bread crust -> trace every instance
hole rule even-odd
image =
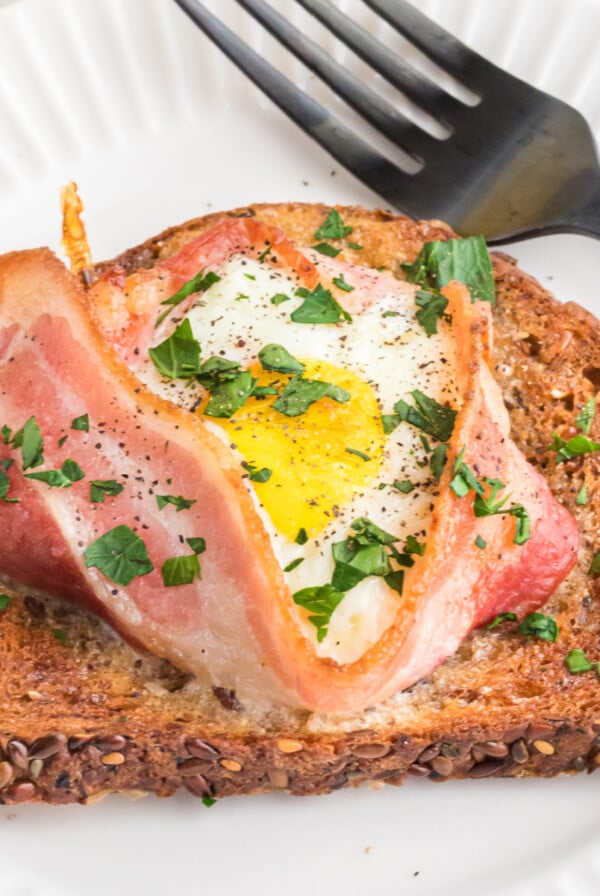
[[[217,797],[281,788],[296,794],[315,794],[373,779],[399,785],[409,774],[442,781],[453,777],[544,776],[595,769],[600,762],[600,684],[594,672],[572,675],[563,662],[570,648],[580,648],[597,661],[600,629],[600,579],[587,576],[600,513],[599,455],[589,454],[557,466],[548,446],[554,431],[569,439],[578,410],[600,389],[600,326],[596,318],[573,303],[560,304],[506,254],[493,253],[498,302],[495,308],[495,369],[511,418],[513,438],[532,463],[544,472],[556,497],[576,514],[581,533],[581,562],[547,605],[561,628],[558,642],[525,641],[510,621],[492,631],[475,631],[443,665],[413,688],[364,713],[335,717],[269,707],[241,707],[233,694],[207,691],[163,661],[134,653],[101,622],[81,610],[32,594],[14,594],[0,621],[0,666],[4,683],[1,705],[0,756],[0,802],[39,800],[56,803],[87,802],[112,791],[153,792],[165,797],[182,786],[197,797]],[[442,222],[416,222],[381,211],[339,207],[345,223],[354,226],[350,239],[364,248],[343,250],[342,260],[388,268],[401,277],[401,262],[413,260],[424,242],[454,236]],[[254,215],[278,226],[300,245],[310,244],[330,207],[294,203],[252,206],[200,218],[171,229],[95,269],[96,274],[118,263],[128,272],[151,265],[227,216]],[[574,501],[584,482],[588,487],[588,504],[578,507]],[[591,436],[600,439],[597,422]]]

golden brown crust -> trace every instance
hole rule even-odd
[[[538,775],[594,769],[600,761],[600,685],[594,673],[568,674],[563,659],[571,647],[583,648],[592,659],[599,659],[600,581],[587,575],[600,515],[598,454],[557,466],[547,448],[554,430],[569,438],[577,412],[600,387],[600,324],[575,304],[561,305],[506,255],[494,253],[498,303],[494,311],[496,372],[510,412],[514,438],[531,461],[544,471],[556,496],[576,513],[582,533],[581,563],[548,605],[561,627],[558,643],[524,640],[510,621],[492,632],[475,632],[450,659],[425,680],[398,697],[359,715],[334,719],[270,708],[252,712],[238,706],[232,695],[207,693],[165,662],[136,654],[89,614],[35,597],[14,596],[0,620],[0,666],[3,682],[0,770],[0,799],[8,803],[32,798],[56,802],[84,801],[111,790],[154,791],[164,796],[183,786],[197,796],[220,796],[276,788],[301,794],[322,792],[371,778],[399,784],[407,773],[431,778]],[[354,226],[350,240],[364,246],[361,250],[346,249],[340,258],[377,267],[385,265],[401,277],[400,262],[413,259],[424,241],[452,236],[451,230],[439,222],[414,222],[379,211],[343,208],[344,221]],[[114,260],[129,270],[150,265],[229,214],[255,214],[283,229],[300,244],[309,244],[328,207],[288,204],[277,206],[262,205],[209,216],[169,230]],[[588,505],[578,508],[574,501],[583,483],[588,483]],[[97,265],[98,273],[112,263]]]

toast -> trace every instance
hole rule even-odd
[[[581,534],[580,562],[543,610],[557,620],[560,632],[556,643],[523,637],[509,619],[492,630],[475,630],[452,656],[423,681],[362,713],[326,716],[280,707],[262,711],[241,704],[233,692],[207,689],[163,660],[135,653],[103,623],[85,611],[33,593],[12,593],[0,620],[0,667],[4,679],[0,767],[0,800],[6,804],[34,800],[56,803],[88,802],[113,791],[170,795],[181,787],[204,800],[281,788],[296,794],[316,794],[372,779],[399,785],[409,774],[441,780],[457,777],[552,775],[593,769],[600,763],[600,683],[594,671],[571,674],[564,663],[569,650],[582,649],[591,661],[598,661],[600,579],[587,573],[596,550],[600,501],[596,486],[600,462],[593,452],[557,465],[555,452],[548,451],[553,431],[567,439],[575,434],[574,418],[600,388],[600,326],[592,315],[572,303],[562,305],[503,253],[493,253],[498,302],[495,307],[495,372],[511,417],[513,438],[531,463],[542,471],[557,498],[577,516]],[[384,266],[403,278],[401,263],[413,260],[425,242],[453,237],[452,230],[440,222],[415,222],[379,211],[345,207],[341,212],[362,250],[345,249],[342,259],[376,268]],[[227,216],[254,216],[279,227],[299,245],[307,245],[328,211],[324,205],[258,205],[198,219],[173,228],[93,270],[95,276],[117,261],[128,272],[154,264]],[[587,487],[587,504],[576,503],[584,483]],[[599,438],[600,428],[595,421],[591,434]]]

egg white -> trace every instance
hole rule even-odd
[[[259,350],[269,343],[282,344],[294,357],[318,359],[352,371],[373,387],[382,414],[393,413],[393,406],[401,397],[412,403],[411,391],[418,389],[439,402],[456,406],[454,346],[447,323],[440,319],[437,335],[428,336],[415,319],[414,286],[381,272],[375,300],[362,313],[353,312],[353,323],[318,325],[293,323],[289,315],[302,301],[293,294],[300,284],[295,274],[243,256],[234,256],[217,271],[221,279],[199,297],[187,315],[204,358],[220,354],[246,367],[256,362]],[[362,515],[371,519],[376,525],[398,536],[400,550],[409,534],[425,541],[437,488],[420,435],[411,425],[401,424],[386,440],[382,467],[369,487],[356,489],[352,501],[336,510],[337,514],[319,535],[300,547],[276,529],[249,480],[245,480],[270,538],[275,556],[283,568],[299,556],[305,560],[285,576],[292,593],[306,587],[329,583],[334,568],[330,544],[346,539],[352,522]],[[369,577],[350,590],[333,613],[325,639],[318,644],[316,630],[299,607],[298,623],[319,654],[344,664],[358,659],[392,623],[402,598],[379,577]],[[201,387],[162,378],[149,359],[136,370],[141,379],[155,392],[184,407],[192,408],[202,392]],[[202,417],[205,424],[229,444],[232,440],[213,418]],[[407,495],[390,486],[396,480],[410,480],[416,487]],[[270,300],[275,293],[288,294],[292,300],[275,305]],[[345,271],[346,282],[352,284],[352,268]],[[343,305],[346,297],[340,292],[335,298]]]

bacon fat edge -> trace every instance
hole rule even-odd
[[[46,249],[7,255],[0,259],[0,372],[2,421],[14,430],[34,415],[44,438],[45,469],[58,468],[67,456],[78,462],[86,478],[62,490],[24,477],[17,462],[9,469],[11,504],[0,500],[0,520],[5,534],[0,547],[0,571],[16,581],[83,604],[107,618],[125,637],[215,685],[233,688],[244,701],[273,700],[318,711],[346,712],[364,708],[419,680],[452,652],[471,629],[504,610],[530,611],[542,604],[574,565],[579,535],[573,518],[554,500],[547,485],[508,438],[508,419],[498,387],[488,370],[490,311],[485,303],[471,304],[465,289],[453,283],[445,291],[460,349],[456,374],[463,405],[458,414],[428,536],[427,551],[408,572],[396,620],[376,644],[354,663],[343,665],[318,657],[297,626],[297,611],[232,453],[196,417],[148,393],[110,348],[108,340],[118,344],[127,358],[127,340],[134,328],[136,345],[151,334],[137,313],[130,328],[123,316],[118,336],[114,325],[125,286],[116,271],[102,279],[112,288],[111,312],[102,328],[101,298],[92,311],[104,335],[90,321],[89,302],[75,278]],[[479,530],[496,549],[482,552],[474,544],[473,504],[456,497],[449,488],[452,466],[465,445],[464,462],[477,465],[479,474],[511,483],[511,500],[525,504],[531,519],[531,538],[523,545],[514,545],[515,518],[504,515],[479,520]],[[84,547],[110,529],[123,523],[142,535],[155,569],[125,586],[115,585],[95,568],[85,568]],[[182,554],[182,538],[206,537],[200,582],[166,589],[159,572],[164,559]],[[170,491],[197,499],[184,515],[169,506],[158,512],[155,494],[168,478]],[[127,483],[123,493],[98,504],[89,503],[89,481],[114,479]],[[168,260],[181,286],[190,263],[197,272],[204,247],[189,246],[186,258]],[[289,250],[308,281],[313,276],[309,262],[277,235],[284,258]],[[89,414],[90,432],[70,430],[70,422],[81,414]],[[144,310],[154,320],[157,305],[165,296],[156,294]],[[0,458],[16,457],[18,453],[3,445]]]

